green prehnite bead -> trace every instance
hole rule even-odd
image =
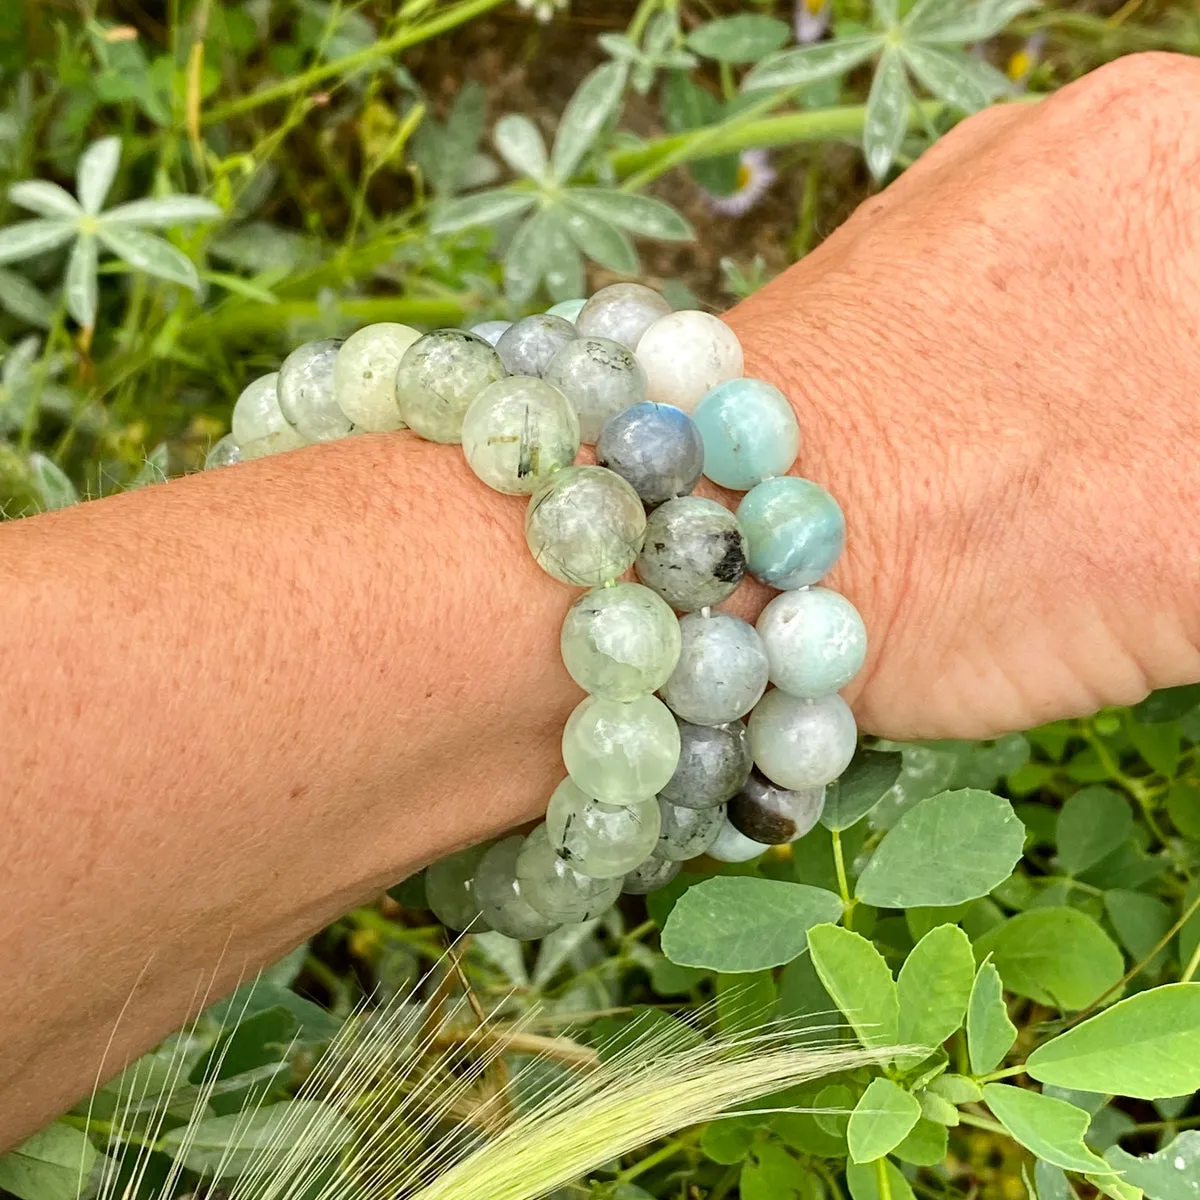
[[[587,298],[573,298],[556,303],[546,310],[547,315],[557,316],[569,321],[574,322],[587,302]]]
[[[715,841],[726,819],[726,808],[724,804],[702,809],[691,808],[673,805],[659,797],[661,828],[655,854],[669,860],[685,861],[705,853]]]
[[[645,377],[632,351],[612,340],[594,337],[578,337],[564,344],[546,367],[542,377],[566,395],[579,417],[582,442],[594,445],[608,420],[645,399]]]
[[[545,826],[550,843],[568,863],[581,873],[596,879],[621,877],[638,866],[654,851],[659,834],[661,817],[657,800],[652,796],[634,804],[610,805],[586,795],[568,778],[555,790],[548,805]]]
[[[397,397],[401,419],[422,438],[441,443],[460,442],[464,416],[470,404],[486,387],[505,376],[505,369],[495,349],[483,338],[461,329],[442,329],[423,335],[405,351],[396,376]]]
[[[325,442],[339,439],[351,433],[352,423],[336,402],[333,380],[333,371],[337,355],[342,343],[340,339],[329,338],[302,344],[285,359],[280,369],[278,383],[278,403],[283,416],[301,437],[309,442]]]
[[[543,937],[557,928],[558,923],[547,918],[530,905],[524,897],[516,872],[517,861],[525,840],[521,835],[513,835],[495,843],[483,856],[476,870],[473,887],[484,920],[497,932],[515,939],[533,939]]]
[[[562,741],[563,759],[571,779],[584,793],[610,804],[631,804],[657,794],[673,775],[680,753],[679,729],[670,711],[657,697],[647,695],[626,703],[597,696],[588,696],[574,709],[565,726]]]
[[[558,923],[578,923],[601,915],[610,908],[620,894],[622,880],[593,878],[580,872],[563,858],[550,842],[545,823],[535,828],[526,838],[517,860],[516,871],[523,898],[546,917]]]
[[[204,469],[209,470],[234,465],[244,460],[241,449],[232,434],[226,434],[212,445],[205,458]]]
[[[683,865],[679,862],[652,855],[626,875],[623,882],[623,892],[632,895],[645,895],[657,890],[675,878]]]
[[[513,324],[509,320],[489,320],[477,324],[470,327],[470,332],[482,338],[494,347],[505,331]]]
[[[592,589],[575,601],[565,618],[559,640],[564,664],[575,682],[587,692],[616,701],[629,701],[656,691],[669,677],[679,658],[681,639],[678,621],[669,606],[651,590],[639,584],[624,582]]]
[[[463,421],[461,437],[465,457],[472,470],[485,483],[504,494],[531,494],[548,475],[573,463],[580,445],[579,422],[571,405],[561,391],[537,378],[511,375],[487,386],[469,405]]]
[[[280,407],[278,388],[280,372],[273,372],[256,379],[246,386],[235,403],[231,420],[231,434],[241,448],[243,459],[253,459],[298,448],[306,444],[305,440],[286,420]]]
[[[556,472],[531,496],[525,520],[526,541],[534,558],[549,574],[566,583],[589,588],[617,578],[631,567],[642,545],[646,524],[645,512],[634,488],[610,470],[592,466],[573,466]]]
[[[384,322],[368,325],[347,338],[338,353],[334,364],[333,383],[337,404],[358,429],[375,432],[395,431],[404,427],[395,390],[397,374],[404,353],[421,335],[417,330],[399,323]]]
[[[432,864],[426,870],[424,880],[427,906],[446,927],[458,931],[484,932],[489,928],[481,913],[474,889],[474,876],[488,848],[486,843],[450,855]]]

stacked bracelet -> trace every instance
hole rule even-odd
[[[820,485],[788,474],[798,455],[801,430],[784,394],[767,382],[742,376],[742,348],[730,327],[703,311],[672,311],[658,292],[625,282],[525,319],[426,333],[395,324],[369,325],[343,342],[329,338],[300,346],[275,373],[251,382],[234,406],[231,435],[214,445],[205,467],[220,466],[358,432],[408,429],[431,442],[460,443],[472,472],[498,492],[528,497],[524,533],[533,559],[557,580],[586,590],[568,610],[559,638],[564,665],[586,694],[566,722],[561,747],[567,775],[550,797],[545,819],[535,830],[449,856],[427,869],[429,907],[448,926],[532,939],[603,913],[622,892],[647,893],[673,879],[683,861],[704,853],[726,862],[743,861],[808,833],[821,815],[826,787],[848,766],[858,741],[853,715],[838,693],[862,666],[867,643],[862,620],[845,597],[816,585],[843,551],[846,525],[837,503]],[[779,591],[754,625],[713,608],[731,596],[747,572]],[[745,493],[735,512],[692,493],[702,474],[723,488]],[[581,443],[596,443],[596,465],[574,465]],[[621,581],[633,567],[640,582]]]

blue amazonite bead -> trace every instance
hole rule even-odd
[[[846,532],[843,514],[833,497],[820,485],[798,477],[783,476],[767,479],[753,487],[743,498],[737,509],[737,520],[747,542],[747,565],[753,575],[770,586],[782,590],[797,589],[817,582],[827,573],[844,549]]]
[[[739,491],[747,491],[765,479],[786,474],[795,461],[800,445],[800,429],[793,409],[783,393],[767,382],[753,378],[740,378],[721,383],[706,394],[697,405],[693,415],[704,445],[704,474],[720,486]]]
[[[597,462],[626,479],[647,506],[653,507],[673,498],[689,494],[699,479],[704,465],[704,447],[695,424],[687,414],[673,406],[642,402],[617,413],[604,426],[596,445]]]

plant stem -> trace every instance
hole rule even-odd
[[[1010,1136],[1004,1126],[995,1121],[960,1111],[960,1120],[962,1124],[977,1128],[1007,1137]]]
[[[1196,948],[1180,978],[1180,982],[1190,982],[1200,968],[1200,943]]]
[[[890,1185],[890,1179],[887,1168],[888,1161],[885,1155],[876,1160],[876,1168],[878,1188],[881,1200],[892,1200],[892,1193]]]
[[[839,830],[833,830],[831,836],[835,867],[840,895],[847,912],[853,907],[853,900],[850,896],[842,846]]]
[[[995,1081],[1024,1073],[1026,1068],[1022,1065],[1019,1065],[992,1072],[977,1078],[976,1082],[982,1084]]]
[[[658,1150],[642,1159],[629,1168],[617,1175],[614,1181],[618,1185],[630,1182],[647,1171],[672,1157],[688,1146],[691,1140],[689,1136],[682,1136],[672,1140]]]
[[[67,1113],[59,1118],[59,1122],[88,1133],[100,1135],[153,1150],[157,1148],[157,1141],[148,1139],[134,1132],[123,1124],[119,1125],[111,1121],[94,1118],[89,1119],[85,1117]]]

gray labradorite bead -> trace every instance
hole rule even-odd
[[[727,863],[742,863],[758,857],[770,849],[769,845],[752,840],[740,832],[727,818],[723,824],[716,839],[707,852],[710,858]]]
[[[649,516],[642,550],[636,564],[639,578],[679,611],[692,612],[718,604],[734,592],[746,571],[746,544],[734,513],[716,502],[702,497],[684,496],[659,505]]]
[[[226,434],[213,444],[205,457],[204,470],[210,470],[233,465],[243,461],[243,452],[232,434]]]
[[[620,894],[621,879],[596,879],[581,873],[564,860],[550,843],[545,824],[537,826],[526,838],[517,859],[516,872],[523,896],[534,908],[548,918],[559,923],[578,923],[601,915],[609,909]]]
[[[561,347],[545,369],[544,378],[564,393],[579,416],[582,443],[594,444],[609,419],[645,399],[645,376],[633,353],[615,341],[596,337],[577,337]]]
[[[674,406],[645,402],[636,404],[613,416],[604,427],[597,443],[597,462],[625,478],[649,508],[691,493],[700,477],[704,464],[704,450],[699,431],[689,415]]]
[[[658,293],[643,285],[635,283],[617,283],[600,289],[585,304],[575,320],[579,333],[586,336],[596,336],[615,340],[635,352],[643,333],[659,318],[671,312],[670,304]]]
[[[280,368],[277,386],[279,408],[284,418],[302,438],[309,442],[322,442],[340,439],[351,433],[352,423],[335,401],[334,368],[342,339],[329,338],[302,344],[286,358]]]
[[[737,796],[729,803],[728,814],[731,824],[747,837],[764,844],[781,844],[791,842],[805,835],[815,826],[821,815],[825,800],[825,785],[794,790],[778,787],[756,770],[750,777]]]
[[[479,863],[474,878],[474,892],[484,919],[495,931],[512,938],[525,940],[543,937],[557,928],[558,923],[545,917],[528,903],[524,897],[516,873],[516,864],[525,840],[521,835],[513,835],[498,842],[485,852]]]
[[[625,894],[636,895],[645,895],[657,890],[673,880],[682,867],[680,862],[653,855],[625,876],[622,889]]]
[[[798,699],[778,689],[772,689],[756,707],[748,723],[750,743],[755,764],[762,773],[779,786],[795,790],[827,784],[841,775],[852,759],[857,743],[856,723],[849,706],[837,693],[814,699]]]
[[[730,614],[718,612],[707,615],[692,613],[679,620],[682,643],[679,664],[659,693],[667,706],[685,721],[701,725],[722,725],[738,719],[755,707],[766,689],[768,677],[768,661],[760,640],[752,625]]]
[[[482,338],[494,347],[500,338],[511,326],[513,322],[506,320],[490,320],[482,322],[470,327],[470,332]]]
[[[481,915],[474,888],[474,875],[488,848],[485,843],[450,855],[430,865],[425,871],[425,890],[428,907],[443,924],[456,931],[484,932],[489,928]]]
[[[496,344],[496,350],[509,374],[542,377],[553,358],[566,344],[579,336],[579,332],[572,322],[558,316],[542,313],[523,318],[515,322],[501,335]]]
[[[675,861],[685,861],[706,852],[715,841],[726,819],[725,804],[703,809],[676,806],[664,800],[659,796],[661,827],[655,855]]]
[[[423,335],[404,352],[396,377],[397,399],[402,420],[423,439],[443,443],[460,442],[463,420],[467,409],[476,396],[506,373],[498,354],[484,339],[462,329],[440,329]]]
[[[545,826],[551,844],[567,862],[580,872],[597,879],[622,877],[635,868],[654,852],[660,830],[661,814],[655,796],[629,804],[611,805],[587,796],[568,778],[554,792],[547,808]]]
[[[681,740],[680,758],[672,778],[659,793],[660,798],[674,805],[694,809],[707,809],[728,801],[739,792],[749,777],[753,765],[746,726],[741,720],[714,726],[702,726],[679,720],[678,724]]]

